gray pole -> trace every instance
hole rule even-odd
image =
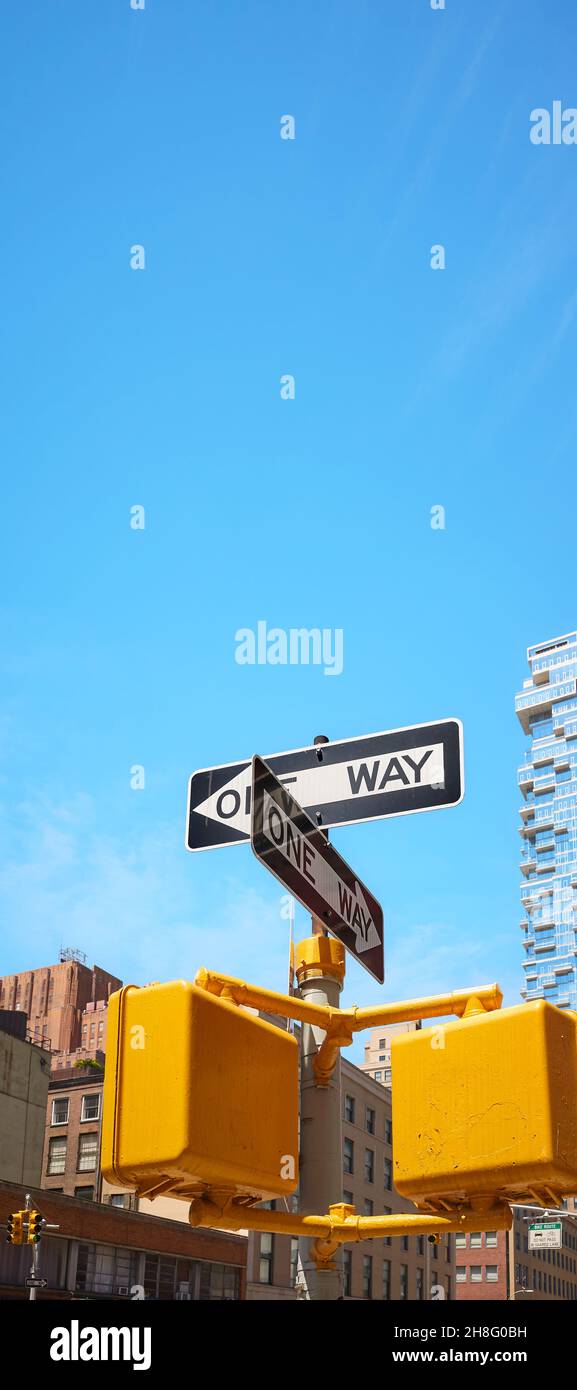
[[[343,1176],[342,1162],[341,1077],[340,1054],[328,1087],[316,1085],[313,1066],[315,1055],[325,1035],[321,1029],[303,1023],[301,1047],[300,1180],[300,1210],[305,1214],[326,1214],[330,1205],[342,1202]],[[312,917],[312,937],[295,949],[295,964],[301,997],[313,1003],[338,1008],[344,977],[344,947],[326,934],[323,923]],[[309,1252],[313,1241],[300,1237],[299,1250],[310,1300],[337,1300],[342,1294],[342,1256],[339,1250],[326,1269],[319,1269]],[[315,740],[320,762],[322,758],[321,746],[329,740],[321,734]]]

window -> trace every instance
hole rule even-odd
[[[401,1264],[400,1269],[400,1287],[399,1296],[400,1300],[408,1300],[408,1266],[405,1264]]]
[[[382,1077],[382,1073],[379,1069],[379,1071],[375,1071],[374,1075],[374,1079],[379,1082],[381,1082]]]
[[[98,1133],[93,1133],[80,1135],[79,1140],[77,1166],[77,1171],[91,1171],[96,1169],[98,1156]]]
[[[369,1217],[373,1216],[374,1212],[374,1204],[372,1199],[364,1198],[364,1215]]]
[[[93,1201],[94,1199],[94,1186],[78,1186],[80,1187],[75,1187],[74,1192],[75,1197],[82,1200]]]
[[[446,1262],[450,1262],[452,1257],[451,1240],[451,1234],[449,1233],[446,1239],[446,1247],[445,1254]]]
[[[472,1232],[470,1235],[470,1248],[476,1248],[481,1247],[482,1243],[482,1233],[478,1232]]]
[[[369,1134],[374,1135],[375,1133],[375,1110],[369,1107],[366,1107],[366,1129]]]
[[[404,1252],[409,1252],[409,1239],[408,1235],[403,1235],[401,1243],[401,1247]]]
[[[290,1278],[291,1286],[294,1288],[297,1282],[298,1268],[299,1241],[297,1236],[291,1239],[290,1262]]]
[[[380,1049],[385,1049],[387,1044],[386,1042],[386,1038],[382,1038],[384,1039],[380,1039],[379,1044],[380,1045],[378,1045]]]
[[[110,1196],[109,1205],[119,1208],[123,1208],[129,1205],[129,1200],[128,1194],[120,1193],[115,1193]]]
[[[391,1081],[392,1073],[391,1068],[384,1068],[384,1083],[390,1083]]]
[[[351,1296],[352,1275],[352,1251],[345,1249],[343,1253],[344,1294],[347,1298]]]
[[[425,1252],[424,1247],[424,1236],[420,1234],[417,1238],[417,1252],[419,1256],[423,1257]]]
[[[391,1236],[385,1236],[383,1239],[383,1244],[386,1246],[391,1246],[392,1240]],[[385,1206],[383,1209],[383,1214],[386,1216],[391,1216],[391,1209]]]
[[[456,1283],[462,1283],[466,1282],[467,1271],[467,1267],[458,1265],[456,1267]]]
[[[457,1248],[462,1248],[466,1247],[466,1235],[463,1233],[457,1233],[455,1237],[455,1243]]]
[[[274,1236],[270,1233],[262,1233],[260,1243],[259,1280],[260,1284],[272,1284],[273,1278]]]
[[[343,1193],[343,1203],[350,1205],[354,1205],[353,1193],[345,1190]]]
[[[385,1118],[385,1141],[388,1145],[392,1145],[392,1120],[389,1118]]]
[[[479,1265],[471,1265],[470,1270],[471,1282],[482,1282],[482,1267]]]
[[[98,1120],[100,1116],[100,1092],[82,1096],[81,1117],[82,1122],[91,1120],[94,1121]]]
[[[354,1125],[355,1119],[355,1098],[345,1093],[344,1114],[345,1121]]]
[[[53,1126],[67,1124],[69,1116],[69,1098],[58,1098],[53,1100],[52,1105],[52,1116],[51,1123]]]
[[[424,1301],[424,1272],[421,1267],[417,1267],[416,1272],[416,1296],[418,1301]]]
[[[487,1282],[498,1282],[498,1265],[487,1265],[485,1269],[485,1274]]]
[[[353,1175],[354,1169],[354,1142],[348,1138],[344,1138],[344,1171]]]
[[[385,1157],[384,1162],[384,1181],[386,1190],[392,1190],[392,1162],[389,1158]]]
[[[382,1288],[382,1296],[383,1300],[389,1301],[391,1297],[391,1264],[390,1260],[384,1260],[383,1263]]]
[[[487,1231],[485,1237],[485,1242],[487,1247],[497,1247],[497,1231]]]
[[[365,1149],[364,1168],[365,1182],[374,1183],[374,1152],[370,1149]]]
[[[368,1299],[372,1299],[372,1256],[368,1255],[363,1256],[363,1298]]]
[[[67,1141],[65,1137],[60,1138],[51,1138],[49,1142],[49,1152],[47,1172],[48,1175],[62,1175],[65,1171]]]

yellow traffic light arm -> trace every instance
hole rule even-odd
[[[449,1015],[463,1016],[500,1009],[503,996],[497,983],[368,1008],[337,1009],[315,1004],[251,985],[241,980],[201,968],[194,979],[197,986],[242,1006],[255,1008],[266,1013],[294,1019],[323,1029],[326,1035],[315,1057],[314,1067],[318,1084],[326,1085],[330,1079],[341,1047],[350,1045],[354,1033],[368,1028]]]
[[[364,1217],[356,1215],[354,1206],[339,1204],[330,1207],[327,1215],[320,1216],[256,1209],[225,1200],[221,1206],[215,1201],[199,1199],[192,1202],[189,1213],[190,1225],[233,1230],[245,1229],[296,1236],[316,1237],[315,1256],[321,1263],[331,1258],[339,1245],[370,1239],[381,1239],[388,1236],[437,1235],[487,1229],[508,1230],[512,1223],[512,1211],[508,1204],[501,1202],[491,1205],[493,1199],[489,1198],[485,1205],[479,1205],[476,1209],[464,1208],[447,1216],[403,1213],[385,1216]]]

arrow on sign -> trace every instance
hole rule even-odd
[[[415,726],[331,743],[267,756],[267,763],[278,779],[291,791],[299,805],[326,827],[457,805],[463,796],[462,731],[459,720],[451,719],[432,724]],[[192,775],[189,785],[187,828],[187,847],[194,851],[245,841],[250,835],[251,803],[251,764],[249,760],[231,765],[201,769]]]

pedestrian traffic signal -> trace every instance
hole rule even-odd
[[[7,1229],[6,1242],[15,1245],[19,1245],[23,1243],[23,1221],[26,1214],[24,1211],[18,1211],[9,1215],[7,1219]]]
[[[151,1195],[161,1192],[187,1198],[211,1192],[261,1201],[292,1194],[298,1185],[298,1046],[294,1036],[195,985],[180,981],[141,988],[126,986],[109,1000],[107,1059],[104,1088],[102,1170],[108,1182]]]
[[[577,1192],[577,1013],[556,1008],[543,1000],[502,1010],[474,1013],[457,1021],[401,1035],[393,1040],[391,1049],[395,1187],[423,1208],[442,1208],[488,1195],[506,1201],[558,1204],[563,1195]]]
[[[39,1243],[42,1233],[43,1219],[39,1211],[33,1210],[28,1213],[28,1228],[27,1243]]]

